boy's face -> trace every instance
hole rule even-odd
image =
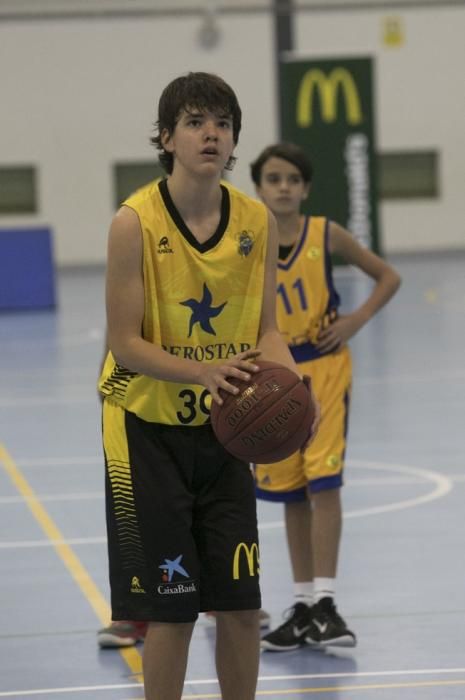
[[[266,161],[262,167],[260,184],[256,189],[259,196],[262,200],[275,215],[287,215],[299,212],[302,201],[307,198],[310,188],[310,183],[305,183],[298,168],[287,160],[273,156]]]
[[[165,150],[173,154],[173,172],[180,168],[196,174],[206,176],[221,173],[233,152],[234,148],[232,117],[230,115],[194,109],[182,110],[171,135],[166,131],[162,133],[162,140]]]

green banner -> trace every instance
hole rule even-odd
[[[360,58],[313,60],[295,59],[290,57],[283,60],[280,66],[282,139],[296,143],[304,149],[311,159],[315,170],[314,179],[310,196],[305,205],[308,213],[325,215],[344,226],[355,236],[360,243],[380,253],[380,247],[376,189],[372,58]]]

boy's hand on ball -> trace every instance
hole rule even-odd
[[[220,395],[219,391],[220,389],[232,394],[237,394],[240,390],[228,381],[228,377],[235,378],[242,381],[249,381],[253,373],[258,372],[259,367],[252,361],[262,353],[257,349],[249,349],[234,356],[225,362],[217,363],[204,363],[202,369],[202,385],[206,387],[211,394],[212,400],[222,406],[223,400]]]

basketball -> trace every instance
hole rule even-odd
[[[247,462],[267,464],[282,460],[299,450],[309,437],[315,414],[315,408],[309,389],[295,373],[282,365],[274,362],[260,360],[255,362],[260,368],[247,383],[228,376],[228,381],[239,389],[239,393],[235,395],[221,390],[222,406],[212,401],[211,412],[211,422],[216,437],[229,453]]]

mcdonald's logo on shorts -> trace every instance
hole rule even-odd
[[[333,68],[328,74],[317,68],[308,70],[302,77],[297,95],[296,114],[297,125],[303,128],[308,127],[312,124],[315,103],[314,96],[318,92],[321,117],[324,122],[331,123],[337,119],[338,98],[339,91],[343,95],[344,99],[346,121],[351,125],[357,125],[363,121],[363,117],[359,93],[353,76],[345,67]]]
[[[233,560],[233,579],[237,581],[240,577],[241,567],[241,561],[245,563],[246,570],[248,569],[249,576],[254,576],[260,573],[259,562],[259,552],[257,543],[253,543],[250,547],[243,542],[241,542],[236,547]],[[243,552],[244,556],[241,556]]]

